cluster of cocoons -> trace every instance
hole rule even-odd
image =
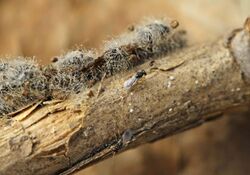
[[[96,82],[101,80],[104,76],[108,77],[120,72],[125,71],[145,62],[145,61],[163,56],[173,51],[186,45],[185,31],[177,30],[178,22],[174,21],[169,22],[162,20],[152,20],[135,27],[126,33],[106,43],[102,54],[97,57],[95,53],[91,51],[78,50],[69,52],[64,55],[58,57],[51,64],[41,67],[32,60],[21,58],[9,61],[0,61],[0,116],[2,116],[18,110],[37,101],[49,99],[64,99],[73,94],[78,93],[87,88],[92,86]]]

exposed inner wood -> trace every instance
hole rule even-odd
[[[2,118],[0,122],[1,127],[0,144],[0,174],[11,175],[16,173],[23,174],[69,174],[73,172],[128,149],[169,136],[199,125],[220,116],[228,109],[249,104],[250,100],[250,87],[244,80],[240,69],[229,50],[223,46],[221,40],[213,43],[190,47],[155,61],[153,66],[148,62],[131,70],[103,80],[101,86],[105,90],[99,93],[100,84],[97,84],[92,88],[63,101],[40,102],[16,114],[10,119]],[[124,90],[123,83],[142,68],[146,71],[147,75],[139,80],[130,90]],[[87,95],[91,89],[94,96]]]

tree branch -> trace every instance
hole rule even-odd
[[[148,62],[127,72],[122,73],[104,80],[86,92],[72,96],[69,100],[40,102],[18,112],[10,119],[1,118],[0,155],[0,174],[45,174],[69,174],[73,172],[131,148],[166,137],[197,126],[205,122],[221,116],[228,109],[239,106],[244,106],[250,102],[250,88],[246,79],[242,76],[243,70],[240,62],[235,58],[234,47],[230,48],[224,47],[222,40],[212,43],[187,48],[163,58],[156,60],[153,65]],[[128,90],[122,85],[138,70],[146,70],[147,74]],[[244,59],[249,59],[249,54]],[[241,47],[249,47],[248,44]]]

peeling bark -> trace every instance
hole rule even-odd
[[[148,62],[127,72],[122,73],[104,80],[90,89],[89,92],[83,92],[63,101],[54,101],[40,102],[28,108],[13,114],[13,118],[7,119],[2,118],[0,122],[1,127],[0,146],[0,174],[6,175],[19,174],[68,174],[107,158],[113,155],[142,144],[152,142],[197,126],[220,116],[229,109],[250,104],[250,88],[243,78],[241,68],[233,54],[231,48],[224,47],[222,40],[211,43],[187,48],[163,58],[156,60],[153,65]],[[143,77],[129,90],[124,89],[123,85],[136,71],[144,69],[148,74]],[[100,93],[100,86],[105,90]],[[248,60],[249,56],[244,58]]]

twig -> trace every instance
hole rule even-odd
[[[134,85],[132,90],[128,91],[123,87],[124,82],[135,73],[135,69],[104,80],[106,90],[96,98],[89,98],[85,91],[67,100],[53,104],[45,103],[34,108],[28,112],[21,112],[11,119],[1,119],[0,152],[0,173],[5,175],[14,174],[69,174],[86,167],[111,156],[115,153],[119,153],[128,149],[163,138],[200,125],[221,115],[228,109],[249,104],[250,100],[250,88],[248,83],[242,75],[248,76],[238,59],[246,59],[244,63],[249,63],[249,54],[241,57],[233,47],[227,48],[223,46],[222,40],[200,46],[194,46],[155,61],[154,65],[156,69],[151,70],[148,63],[143,64],[139,68],[146,71],[147,75],[139,82]],[[161,69],[170,65],[179,65],[172,69],[161,71]],[[91,90],[97,91],[100,84],[96,84]],[[246,37],[250,38],[250,34],[245,32]],[[237,47],[250,47],[245,44]]]

